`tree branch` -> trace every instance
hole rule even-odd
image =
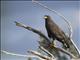
[[[13,53],[2,50],[1,51],[1,52],[9,55],[22,57],[37,57],[33,55],[25,55]]]
[[[52,60],[52,58],[48,56],[44,55],[43,55],[40,53],[36,51],[31,50],[27,52],[35,55],[43,59],[48,60]]]
[[[45,52],[49,55],[54,59],[54,57],[48,50],[41,46],[39,46],[40,49]]]
[[[48,43],[51,43],[49,39],[41,32],[29,26],[27,26],[23,24],[19,23],[15,21],[16,25],[17,26],[22,27],[29,30],[30,31],[31,31],[41,36],[46,39]]]

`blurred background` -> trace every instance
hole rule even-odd
[[[63,29],[65,33],[69,33],[67,25],[64,20],[57,15],[52,12],[47,10],[47,9],[44,8],[39,5],[35,4],[30,1],[1,1],[1,49],[4,50],[15,53],[23,54],[27,54],[27,51],[30,50],[37,50],[38,46],[39,46],[37,41],[39,41],[39,39],[40,39],[38,35],[25,29],[18,27],[15,25],[14,21],[20,22],[24,24],[32,27],[37,29],[41,31],[47,36],[46,30],[45,27],[45,23],[44,18],[43,20],[44,15],[50,15],[57,25],[58,24],[61,28],[62,29]],[[73,28],[73,36],[72,38],[79,49],[80,51],[80,31],[79,33],[80,29],[80,25],[79,27],[80,23],[79,24],[80,20],[79,16],[80,12],[79,5],[80,2],[78,1],[39,1],[50,8],[55,10],[65,16],[71,24]],[[26,58],[13,56],[7,55],[2,53],[1,60],[26,60]]]

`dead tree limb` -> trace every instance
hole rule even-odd
[[[49,44],[51,43],[49,39],[41,32],[29,26],[24,25],[15,21],[16,25],[17,26],[22,27],[29,30],[30,31],[31,31],[41,36],[46,39]]]
[[[71,53],[66,52],[66,50],[64,50],[55,47],[48,49],[49,46],[46,46],[46,45],[50,45],[51,43],[50,40],[42,33],[39,31],[31,27],[24,25],[15,21],[16,24],[16,26],[22,27],[31,31],[39,35],[46,40],[45,41],[47,41],[48,44],[44,44],[44,45],[42,45],[40,44],[42,46],[46,49],[50,51],[51,50],[55,51],[55,52],[57,52],[58,54],[55,53],[55,54],[53,53],[53,55],[58,55],[59,54],[58,51],[62,51],[64,53],[68,54],[72,58],[73,57],[74,58],[74,56]],[[45,46],[44,45],[45,45]]]

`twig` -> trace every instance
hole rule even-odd
[[[37,58],[41,60],[42,60],[39,56],[35,55],[25,55],[13,53],[2,50],[1,51],[1,52],[9,55],[21,57],[32,58]]]
[[[76,58],[75,59],[77,58],[71,53],[65,50],[60,48],[54,47],[55,49],[64,53],[68,55],[72,58]]]
[[[45,52],[53,58],[55,57],[47,50],[43,47],[41,46],[38,47]]]
[[[73,40],[71,38],[71,41],[75,47],[79,54],[80,56],[80,51],[77,47]]]
[[[48,56],[44,55],[43,55],[40,53],[36,51],[30,50],[32,51],[28,51],[28,52],[37,56],[43,59],[48,60],[52,60],[54,59]]]
[[[31,55],[25,55],[13,53],[2,50],[1,51],[1,52],[6,54],[15,56],[24,57],[35,57],[37,56]]]
[[[75,54],[77,58],[80,58],[80,51],[72,39],[70,39],[70,44],[69,42],[70,46],[70,50],[68,51],[73,52],[74,56]],[[74,52],[75,52],[75,53],[74,54]]]

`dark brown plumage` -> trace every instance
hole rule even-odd
[[[64,32],[60,29],[58,25],[54,22],[53,21],[50,16],[46,15],[44,17],[45,21],[45,25],[48,35],[48,37],[53,39],[54,41],[56,39],[57,40],[63,44],[64,44],[65,47],[69,48],[68,42],[65,41],[68,39],[65,38],[66,36]]]

